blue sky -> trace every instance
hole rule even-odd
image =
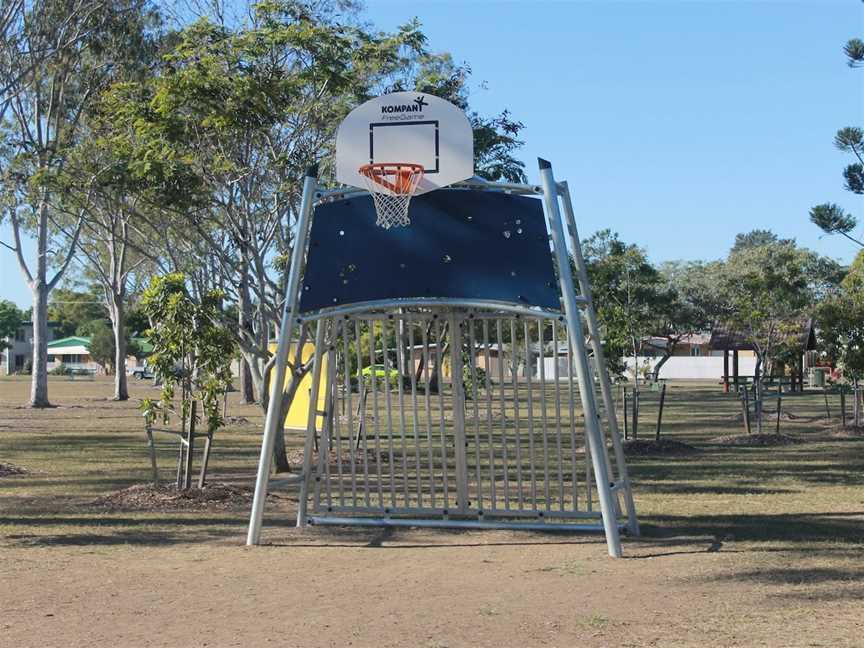
[[[837,128],[864,122],[864,71],[847,68],[841,46],[851,37],[864,37],[864,5],[856,0],[812,0],[808,2],[585,2],[426,0],[422,2],[367,1],[368,18],[381,29],[391,29],[417,15],[422,22],[432,50],[452,52],[455,60],[469,62],[473,70],[472,107],[488,115],[506,108],[525,124],[523,153],[530,179],[537,180],[536,157],[552,160],[557,177],[569,181],[582,237],[608,226],[625,240],[645,247],[653,260],[722,258],[738,232],[765,227],[826,255],[848,262],[857,250],[843,238],[823,236],[807,219],[812,205],[829,200],[864,218],[863,201],[843,190],[841,172],[848,158],[831,145]],[[0,248],[0,296],[28,307],[30,298],[11,253]],[[0,239],[9,240],[8,229],[0,227]]]

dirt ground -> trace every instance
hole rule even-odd
[[[610,560],[599,537],[500,531],[369,530],[334,528],[301,531],[292,527],[296,501],[288,491],[268,502],[264,547],[243,547],[248,509],[125,511],[96,506],[99,497],[147,480],[148,467],[137,399],[154,390],[136,382],[130,403],[110,402],[108,382],[51,381],[51,399],[60,407],[39,411],[22,408],[29,386],[22,380],[0,379],[0,460],[28,471],[0,477],[0,646],[364,646],[583,646],[864,647],[864,442],[860,437],[836,438],[828,435],[820,394],[788,400],[796,418],[782,430],[804,442],[778,447],[730,447],[711,444],[710,439],[738,432],[735,401],[721,395],[716,386],[673,386],[667,396],[666,434],[700,448],[698,453],[665,457],[637,456],[630,460],[644,537],[625,541],[625,559]],[[219,434],[213,456],[213,479],[240,487],[250,485],[258,449],[261,411],[232,402],[230,412],[239,422]]]

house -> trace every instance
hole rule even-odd
[[[89,349],[90,337],[72,336],[53,341],[48,344],[48,370],[50,371],[62,365],[67,369],[88,371],[97,374],[106,374],[105,369],[91,358]],[[152,344],[145,338],[131,338],[140,350],[142,358],[153,352]],[[125,365],[127,369],[138,365],[138,359],[134,356],[127,356]]]
[[[691,333],[683,336],[675,346],[670,357],[702,357],[715,355],[710,345],[711,337],[711,333]],[[665,353],[668,342],[667,338],[663,337],[650,337],[643,340],[644,355],[647,357],[662,357]]]
[[[99,374],[104,373],[103,368],[91,358],[89,348],[90,338],[77,336],[72,336],[53,341],[48,343],[48,368],[49,372],[56,369],[61,365],[70,370],[84,370]]]
[[[29,372],[33,351],[33,321],[24,321],[13,336],[8,337],[3,341],[10,346],[0,352],[0,375],[11,375],[19,373]],[[58,324],[48,321],[48,338],[49,344],[54,338],[54,331]]]

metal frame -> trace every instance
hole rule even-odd
[[[317,168],[310,168],[304,181],[303,196],[287,285],[272,385],[284,385],[289,344],[296,327],[315,320],[316,328],[311,401],[300,484],[297,525],[329,524],[604,531],[610,556],[621,556],[620,529],[636,535],[639,529],[615,412],[614,401],[567,183],[556,183],[550,163],[540,159],[541,184],[491,183],[476,178],[453,186],[469,191],[497,191],[542,197],[560,284],[564,313],[487,300],[429,299],[391,300],[352,304],[299,314],[299,289],[315,205],[366,193],[352,188],[322,190],[316,185]],[[499,343],[498,395],[486,373],[485,419],[480,421],[476,379],[468,413],[461,380],[452,380],[452,432],[445,433],[445,396],[418,395],[413,370],[407,396],[401,383],[395,396],[388,387],[379,398],[374,371],[371,377],[372,411],[366,415],[366,388],[358,389],[357,434],[354,438],[355,413],[347,370],[337,379],[337,358],[348,361],[350,335],[359,336],[361,321],[386,327],[393,319],[394,333],[400,336],[405,322],[429,322],[429,333],[421,326],[422,350],[427,381],[433,343],[436,363],[440,368],[444,322],[449,330],[451,375],[462,376],[461,334],[466,322],[479,321],[482,340],[477,343],[474,323],[468,325],[470,369],[475,370],[475,348],[485,349],[485,366],[489,372],[490,329],[500,342],[507,318],[512,341],[519,329],[515,322],[522,321],[526,357],[530,357],[528,342],[534,320],[542,351],[541,321],[551,321],[556,352],[553,371],[554,403],[547,408],[545,361],[541,352],[538,383],[542,395],[540,418],[535,421],[531,372],[525,385],[512,376],[517,438],[527,434],[530,452],[520,440],[511,450],[506,441],[495,441],[492,406],[500,402],[502,419],[507,398]],[[267,414],[247,540],[249,546],[259,543],[280,403],[273,390]],[[584,492],[578,497],[573,377],[578,383],[586,439]],[[410,464],[418,473],[425,464],[438,478],[437,461],[441,468],[440,494],[430,476],[431,506],[425,505],[421,480],[409,485]],[[330,354],[324,413],[316,409],[323,353]],[[568,369],[564,377],[558,367],[558,327],[566,329]],[[527,429],[519,431],[519,392],[528,391]],[[317,416],[325,415],[316,468],[313,463]],[[572,508],[565,507],[565,472],[572,482]],[[433,457],[434,424],[439,424],[440,457]],[[370,362],[383,350],[385,367],[389,369],[388,348],[370,349]],[[387,489],[382,483],[382,455],[389,468]],[[602,524],[578,524],[568,521],[599,517]],[[615,471],[606,449],[606,435],[613,444]],[[351,498],[332,484],[351,483]],[[567,230],[577,274],[570,271]],[[429,441],[421,458],[422,422]],[[545,501],[545,509],[524,508],[523,498],[531,505]],[[595,392],[595,377],[599,382],[603,419]],[[593,361],[589,360],[583,321],[583,312]],[[399,405],[399,421],[394,421],[393,398]],[[574,457],[564,471],[565,449]],[[406,353],[394,347],[400,367]],[[412,366],[416,359],[413,340],[409,346]],[[625,512],[627,524],[619,524],[618,514]],[[394,471],[400,464],[404,474],[398,480]],[[331,449],[336,453],[336,469],[331,466]],[[407,407],[413,415],[407,427],[405,414]],[[568,427],[561,424],[566,412],[570,412]],[[488,465],[485,476],[480,464],[483,456]],[[519,483],[517,496],[507,484]],[[451,436],[453,457],[446,455]],[[374,426],[374,439],[370,440],[369,421]],[[503,478],[502,496],[495,486]],[[316,513],[309,516],[310,497]],[[592,509],[595,494],[600,511]],[[586,502],[586,510],[579,509],[578,500]],[[414,456],[408,457],[413,438]],[[623,496],[623,512],[617,496]]]

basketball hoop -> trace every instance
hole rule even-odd
[[[407,163],[373,163],[359,167],[359,173],[363,176],[367,188],[372,195],[377,215],[376,225],[388,229],[395,226],[409,226],[408,210],[411,199],[414,195],[424,174],[424,168],[421,164]]]

